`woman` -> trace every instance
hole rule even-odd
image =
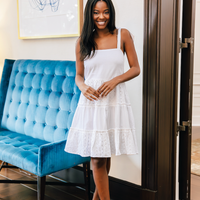
[[[81,91],[81,95],[79,101],[68,136],[65,151],[83,156],[90,156],[92,165],[94,180],[96,185],[96,189],[92,200],[110,200],[108,174],[110,169],[111,159],[111,155],[132,154],[138,153],[137,143],[136,142],[134,121],[131,107],[128,95],[126,89],[125,82],[139,75],[140,70],[136,53],[131,35],[127,29],[116,29],[115,24],[115,11],[111,0],[88,0],[85,8],[83,29],[76,46],[76,83]],[[124,54],[126,53],[130,67],[131,68],[124,74]]]

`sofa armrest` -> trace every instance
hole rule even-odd
[[[13,64],[15,61],[16,60],[11,60],[5,59],[5,61],[2,75],[1,79],[0,88],[0,120],[1,122],[2,118],[5,102],[6,97],[9,83],[11,73],[13,65]]]
[[[61,170],[70,168],[86,162],[90,161],[90,157],[82,157],[78,155],[65,152],[64,150],[66,142],[66,140],[62,141],[56,142],[53,143],[50,143],[43,145],[39,148],[38,165],[38,172],[39,176],[44,176]]]

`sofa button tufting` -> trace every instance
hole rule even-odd
[[[68,109],[74,103],[72,97],[79,94],[77,89],[73,89],[75,83],[74,81],[74,76],[71,76],[73,79],[72,81],[69,75],[64,81],[64,76],[68,71],[68,75],[74,74],[74,69],[69,66],[76,64],[67,61],[55,63],[55,61],[42,61],[27,60],[25,61],[19,61],[15,62],[15,67],[20,68],[20,72],[16,78],[15,72],[13,79],[17,84],[13,87],[14,81],[11,85],[10,90],[17,97],[8,99],[8,109],[5,108],[5,123],[10,122],[10,121],[19,126],[12,138],[8,135],[13,141],[14,147],[22,150],[22,153],[13,161],[13,165],[18,164],[24,156],[23,152],[29,152],[30,161],[36,169],[39,167],[39,163],[34,161],[40,160],[49,153],[44,151],[42,156],[39,150],[42,144],[49,144],[53,147],[56,147],[57,143],[53,142],[51,137],[54,137],[55,133],[60,135],[54,140],[66,140],[67,135],[69,128],[66,124],[67,121],[70,123],[71,117],[65,122],[61,122],[63,117],[67,118],[74,114],[74,108]],[[19,137],[17,132],[21,131],[20,126],[27,126],[28,129],[37,131],[36,135],[31,133],[29,136],[23,135]],[[63,85],[65,80],[66,91],[62,91],[62,85],[57,86],[56,79],[62,79]],[[55,74],[55,70],[52,69],[60,67],[64,68],[61,70],[65,74]],[[65,163],[61,163],[64,165],[67,162],[75,163],[72,157],[70,161],[67,157]],[[22,166],[23,170],[31,171],[30,166],[26,167]],[[45,174],[52,171],[46,169],[42,170]],[[52,64],[54,67],[49,70],[46,69]],[[48,160],[51,160],[54,155],[50,155]],[[9,106],[15,106],[10,111]],[[16,112],[21,106],[21,112]],[[54,171],[59,171],[56,165]],[[58,99],[53,101],[56,95]],[[49,137],[50,137],[49,141],[44,141]],[[63,99],[59,99],[62,95],[63,95]],[[46,70],[48,74],[43,73]],[[58,120],[59,124],[54,122]],[[79,162],[85,162],[84,159]],[[10,112],[12,116],[8,116]],[[9,152],[9,148],[5,150]],[[60,156],[62,154],[63,150],[61,151]],[[22,88],[23,92],[19,90]],[[9,103],[10,100],[13,103]]]

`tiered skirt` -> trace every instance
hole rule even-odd
[[[125,154],[129,155],[138,153],[137,138],[136,140],[135,125],[132,110],[125,83],[119,83],[106,97],[102,97],[96,101],[91,101],[86,98],[82,93],[79,100],[79,101],[72,123],[71,127],[69,131],[65,148],[66,152],[80,155],[83,157],[91,156],[89,157],[111,157],[111,155],[120,155]],[[86,84],[96,89],[97,89],[103,84],[104,80],[94,80],[86,81]]]

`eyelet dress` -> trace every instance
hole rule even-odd
[[[102,97],[98,100],[90,101],[81,93],[78,105],[74,115],[71,127],[69,131],[65,149],[66,152],[70,153],[77,154],[83,157],[111,157],[111,155],[133,154],[137,154],[138,150],[135,131],[134,119],[130,102],[125,83],[119,83],[106,97]],[[120,47],[121,41],[121,29],[118,29],[117,44],[117,48],[113,49],[97,50],[96,49],[94,57],[85,60],[84,63],[85,83],[95,89],[98,89],[103,83],[112,79],[124,73],[124,56]]]

